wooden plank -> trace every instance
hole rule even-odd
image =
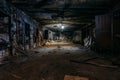
[[[69,75],[65,75],[64,80],[90,80],[86,77],[74,76]]]

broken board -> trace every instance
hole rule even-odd
[[[64,80],[90,80],[86,77],[74,76],[69,75],[65,75]]]

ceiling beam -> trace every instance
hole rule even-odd
[[[86,24],[92,23],[94,22],[89,22],[77,21],[59,21],[55,20],[57,21],[49,20],[43,20],[38,22],[41,22],[39,23],[46,24],[60,24],[58,23],[65,24],[71,24],[69,25],[77,24],[75,25]]]

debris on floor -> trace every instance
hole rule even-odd
[[[120,75],[119,77],[120,71],[120,67],[115,65],[111,64],[113,63],[111,62],[104,57],[104,59],[101,58],[98,54],[91,51],[87,51],[84,49],[82,49],[78,46],[62,46],[59,48],[54,46],[50,47],[45,47],[32,50],[27,53],[29,57],[23,56],[15,58],[13,58],[12,63],[4,65],[0,67],[0,80],[120,80]],[[110,77],[105,77],[108,76]]]
[[[96,59],[90,60],[85,63],[89,64],[101,67],[112,68],[118,68],[118,66],[113,65],[111,61],[110,63],[110,61],[98,58]]]
[[[65,75],[64,80],[90,80],[88,78],[84,77],[77,76]]]

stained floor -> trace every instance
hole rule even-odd
[[[78,76],[85,77],[89,79],[90,80],[120,80],[120,66],[118,65],[113,64],[113,60],[114,62],[116,58],[115,59],[108,56],[106,57],[102,55],[91,51],[80,46],[72,45],[62,46],[58,45],[60,46],[53,46],[51,47],[49,46],[41,48],[33,49],[33,50],[28,52],[27,54],[29,54],[28,56],[24,56],[16,58],[17,56],[13,59],[9,61],[9,63],[0,66],[0,80],[64,80],[65,75]]]

